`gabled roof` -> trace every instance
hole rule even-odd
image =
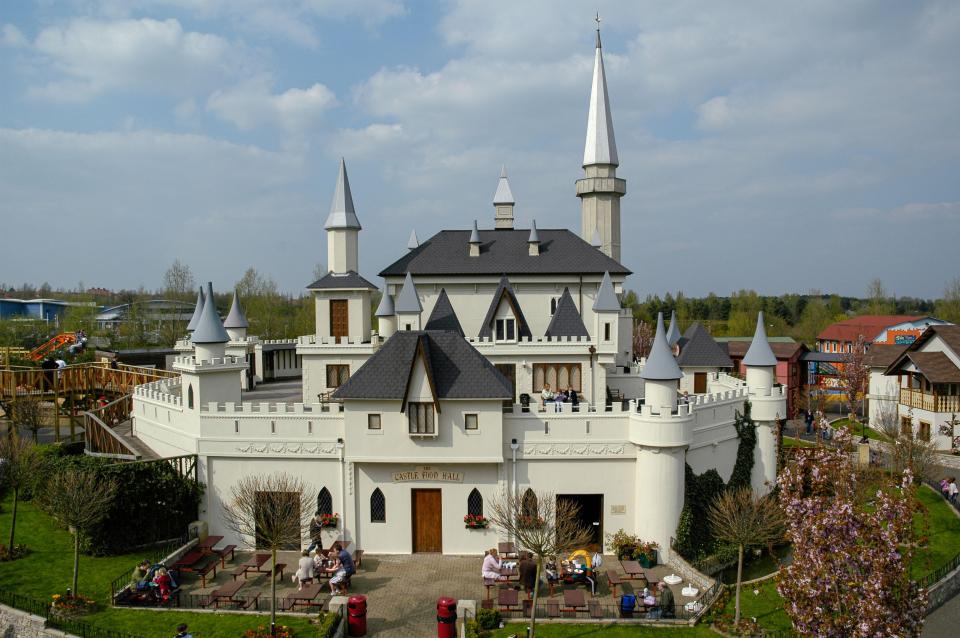
[[[381,292],[381,297],[380,302],[375,312],[375,316],[380,317],[389,317],[395,314],[393,299],[388,293],[387,285],[385,284]]]
[[[616,295],[608,272],[605,272],[601,281],[596,298],[592,307],[595,312],[619,311],[622,308],[620,302]]]
[[[680,340],[681,336],[675,310],[673,310],[671,316],[670,325],[667,334],[667,344],[672,347]]]
[[[804,344],[793,341],[776,341],[777,337],[768,337],[768,342],[776,358],[780,361],[789,361],[795,357],[799,357],[803,355],[806,348]],[[751,344],[751,340],[742,338],[735,340],[728,340],[717,338],[713,339],[724,349],[731,358],[743,359]]]
[[[410,273],[408,272],[402,288],[395,302],[395,313],[418,313],[422,311],[422,306],[420,302],[416,288]]]
[[[333,399],[376,399],[405,401],[411,377],[418,359],[423,361],[437,399],[512,399],[513,394],[510,384],[496,368],[464,339],[455,333],[443,331],[401,331],[396,333],[343,384],[333,394]]]
[[[756,330],[750,346],[745,355],[742,361],[744,365],[750,366],[767,367],[775,367],[777,364],[777,360],[767,340],[764,322],[764,315],[761,310],[758,314]]]
[[[478,335],[481,338],[493,338],[493,323],[496,312],[504,298],[510,305],[516,320],[517,336],[531,338],[531,333],[513,289],[506,275],[503,275],[500,280],[498,287],[492,299]]]
[[[861,334],[866,341],[871,341],[886,328],[893,325],[910,321],[915,321],[926,317],[922,315],[862,315],[839,321],[827,327],[818,335],[817,339],[846,342],[855,342]]]
[[[507,176],[505,166],[502,166],[497,188],[494,197],[493,202],[495,205],[500,204],[515,204],[514,197],[511,190]]]
[[[201,286],[199,290],[195,307],[193,314],[187,326],[188,332],[193,332],[197,327],[205,302],[203,287]]]
[[[306,287],[310,290],[333,289],[366,289],[377,290],[376,286],[361,276],[356,272],[351,270],[345,273],[336,273],[330,272],[318,280]]]
[[[732,361],[726,352],[712,337],[700,322],[696,322],[691,325],[683,336],[680,352],[676,359],[678,364],[681,368],[690,367],[732,368]]]
[[[224,343],[230,342],[229,336],[219,318],[216,307],[212,287],[212,282],[207,282],[204,307],[196,328],[191,337],[191,342],[195,344]]]
[[[658,315],[657,328],[651,350],[640,375],[644,380],[675,380],[682,378],[682,373],[667,343],[666,339],[662,311]]]
[[[226,318],[223,323],[223,328],[248,328],[249,324],[239,300],[238,295],[235,289],[230,310]]]
[[[960,383],[960,369],[945,353],[937,351],[929,352],[918,352],[913,351],[904,353],[904,357],[898,360],[897,364],[891,367],[893,372],[902,370],[905,366],[907,360],[912,363],[919,372],[931,383]],[[888,370],[888,374],[892,371]]]
[[[324,227],[326,229],[353,229],[360,230],[361,226],[356,215],[348,178],[343,157],[341,157],[337,182],[329,214]]]
[[[595,60],[589,108],[583,166],[599,164],[618,165],[619,163],[605,75],[599,29],[596,36]]]
[[[556,306],[554,314],[545,332],[546,337],[590,337],[588,332],[579,313],[568,288],[565,288]]]
[[[456,333],[462,337],[464,336],[463,330],[446,292],[445,289],[441,289],[440,293],[428,319],[424,327],[425,330],[433,330],[448,331]]]
[[[629,269],[606,255],[567,229],[538,229],[540,255],[531,257],[528,246],[529,230],[519,229],[477,230],[477,237],[480,241],[480,256],[471,257],[467,248],[472,231],[468,230],[451,230],[441,231],[406,254],[380,272],[380,276],[402,276],[408,272],[418,275],[490,275],[551,274],[600,275],[605,272],[617,275],[629,275]]]
[[[922,351],[923,346],[936,336],[940,337],[952,351],[955,355],[960,356],[960,325],[931,325],[911,344],[901,351],[885,371],[886,375],[896,374],[904,365],[908,359],[922,370],[922,366],[917,361],[923,361],[931,371],[939,377],[948,376],[945,369],[941,370],[942,361],[938,362],[933,358],[921,356],[918,360],[911,355],[917,354],[922,355],[929,354]],[[951,365],[956,367],[947,355],[943,355]],[[943,382],[929,379],[933,382]],[[871,351],[877,346],[873,345]],[[925,370],[923,376],[927,376]]]
[[[864,357],[864,364],[870,367],[881,368],[886,368],[898,357],[902,354],[907,347],[905,344],[884,344],[876,343],[871,344]]]

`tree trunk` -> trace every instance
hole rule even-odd
[[[8,546],[11,553],[13,552],[15,536],[15,529],[17,516],[19,489],[14,486],[13,493],[13,506],[9,539],[9,544]]]
[[[276,568],[277,550],[275,546],[271,551],[272,556],[271,585],[271,626],[270,628],[271,636],[275,636],[276,626]]]
[[[543,557],[538,556],[537,561],[536,578],[534,586],[531,609],[530,622],[530,629],[529,638],[535,638],[536,608],[538,599],[539,591],[540,576],[542,572]]]
[[[740,600],[743,564],[744,552],[744,547],[741,543],[738,547],[738,566],[736,587],[735,600],[735,624],[739,623],[741,611],[740,606]]]
[[[74,543],[74,562],[73,566],[72,591],[73,596],[77,596],[79,559],[80,543],[80,530],[75,528],[74,533],[75,540]]]

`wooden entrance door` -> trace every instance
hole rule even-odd
[[[513,398],[512,399],[503,401],[503,407],[505,411],[512,410],[512,407],[516,398],[516,364],[495,364],[496,369],[507,379],[510,385]]]
[[[707,372],[695,372],[694,377],[694,394],[705,394],[707,391]]]
[[[442,552],[442,522],[441,489],[412,489],[412,498],[413,552]]]
[[[348,311],[348,304],[347,300],[330,300],[330,336],[335,337],[337,342],[342,338],[346,338],[349,334]]]

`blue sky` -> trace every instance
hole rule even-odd
[[[0,282],[158,288],[166,266],[179,257],[202,279],[226,290],[251,265],[293,293],[309,282],[315,263],[326,263],[323,225],[335,181],[338,156],[345,156],[361,223],[361,270],[369,279],[402,253],[411,227],[424,239],[443,228],[491,227],[498,167],[506,163],[517,202],[518,224],[579,229],[579,202],[572,193],[580,168],[593,50],[593,11],[600,8],[611,102],[627,196],[623,200],[623,262],[635,272],[627,284],[642,294],[681,290],[694,295],[751,288],[767,294],[819,290],[859,295],[876,276],[896,295],[938,296],[948,280],[960,274],[956,245],[960,232],[960,72],[960,3],[952,2],[687,2],[442,2],[291,0],[46,0],[0,3],[0,210],[6,239],[0,255]]]

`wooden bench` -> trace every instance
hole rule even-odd
[[[256,594],[248,598],[243,602],[238,604],[239,609],[247,609],[252,606],[256,604],[261,594],[262,593],[258,592]]]
[[[196,569],[197,574],[201,580],[201,586],[205,588],[206,586],[206,579],[212,570],[214,579],[216,576],[216,569],[218,564],[218,560],[213,560],[201,567]]]
[[[273,570],[273,576],[277,576],[279,573],[279,580],[282,581],[284,572],[286,565],[285,563],[277,563]]]
[[[589,614],[591,618],[598,619],[603,618],[603,612],[602,608],[600,604],[597,600],[590,600],[588,603]]]
[[[611,570],[607,570],[606,573],[607,581],[611,591],[613,597],[616,598],[617,594],[616,587],[623,584],[623,581],[617,573]]]
[[[234,581],[240,576],[243,576],[246,580],[246,574],[249,566],[242,565],[229,572],[232,576]]]
[[[279,602],[278,607],[281,611],[291,611],[296,603],[296,600],[289,596],[286,596],[283,600]]]
[[[235,553],[236,545],[228,545],[223,548],[215,551],[219,557],[221,565],[221,568],[225,569],[226,556],[229,554],[231,563],[235,558]]]

